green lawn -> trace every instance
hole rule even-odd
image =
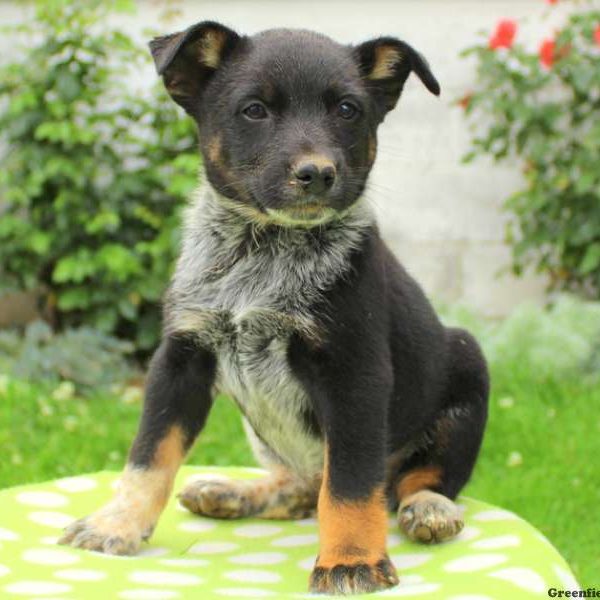
[[[516,362],[509,368],[492,368],[493,388],[490,420],[482,454],[472,480],[464,493],[515,511],[540,529],[564,554],[584,587],[596,585],[600,564],[598,549],[600,492],[600,385],[532,373]],[[115,397],[53,399],[50,390],[23,382],[11,381],[0,386],[0,446],[4,452],[0,465],[0,487],[32,482],[100,469],[120,469],[135,430],[140,407],[139,403],[126,403]],[[244,438],[238,412],[228,399],[218,398],[207,426],[189,459],[190,463],[221,464],[254,464]]]

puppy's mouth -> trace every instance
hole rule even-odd
[[[290,205],[279,209],[267,208],[267,212],[270,217],[279,224],[293,226],[313,226],[323,224],[333,219],[338,215],[336,210],[317,201],[309,201]]]

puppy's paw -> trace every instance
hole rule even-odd
[[[77,520],[66,528],[58,543],[64,545],[116,555],[131,555],[136,553],[139,549],[142,541],[150,537],[153,527],[140,527],[139,522],[131,512],[123,509],[120,505],[110,503],[97,512],[87,517]]]
[[[395,568],[387,556],[373,564],[359,563],[349,565],[339,564],[329,568],[319,566],[318,560],[310,578],[309,588],[312,593],[337,594],[351,594],[368,593],[389,588],[397,585],[399,581]]]
[[[225,479],[198,479],[186,486],[178,496],[181,505],[196,514],[215,518],[234,519],[248,516],[257,512],[252,498],[244,482]]]
[[[433,543],[442,542],[452,538],[460,532],[464,525],[461,511],[451,500],[440,494],[426,490],[422,490],[410,496],[403,501],[398,512],[399,526],[409,539],[425,543]]]

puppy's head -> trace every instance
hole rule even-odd
[[[208,179],[220,194],[231,199],[241,211],[259,220],[291,225],[312,225],[322,223],[342,213],[360,197],[376,155],[376,130],[388,111],[394,108],[409,74],[414,71],[431,93],[439,94],[439,86],[424,59],[406,43],[394,38],[379,38],[354,47],[341,45],[322,35],[302,30],[269,30],[251,37],[244,37],[217,23],[203,21],[185,31],[154,39],[150,45],[158,72],[162,75],[168,92],[198,123]]]

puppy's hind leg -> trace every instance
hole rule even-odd
[[[258,518],[294,520],[311,516],[316,510],[320,480],[308,481],[297,476],[286,467],[271,450],[256,434],[245,418],[243,422],[249,443],[258,462],[270,472],[264,477],[246,480],[223,478],[199,478],[188,485],[179,495],[180,503],[190,511],[208,517],[233,519],[253,516]]]
[[[462,514],[453,500],[469,478],[475,463],[482,440],[487,414],[487,405],[489,386],[486,364],[476,342],[466,331],[451,328],[448,332],[449,354],[451,358],[445,408],[439,413],[433,426],[428,433],[429,444],[427,448],[416,453],[402,468],[396,479],[395,492],[399,505],[398,516],[400,528],[412,540],[427,543],[441,542],[450,539],[459,533],[463,527]]]
[[[177,336],[164,339],[152,360],[148,377],[144,410],[138,434],[130,452],[128,464],[121,478],[118,490],[114,498],[95,513],[71,524],[58,543],[111,554],[133,554],[139,549],[141,542],[150,536],[171,492],[174,478],[187,450],[204,424],[211,402],[210,390],[214,375],[214,357],[198,346],[191,337]]]
[[[192,512],[205,516],[217,518],[232,519],[254,516],[265,519],[300,519],[313,515],[316,509],[318,493],[318,483],[305,482],[283,467],[279,467],[266,476],[261,478],[244,480],[230,479],[199,479],[189,484],[178,496],[182,505]]]

